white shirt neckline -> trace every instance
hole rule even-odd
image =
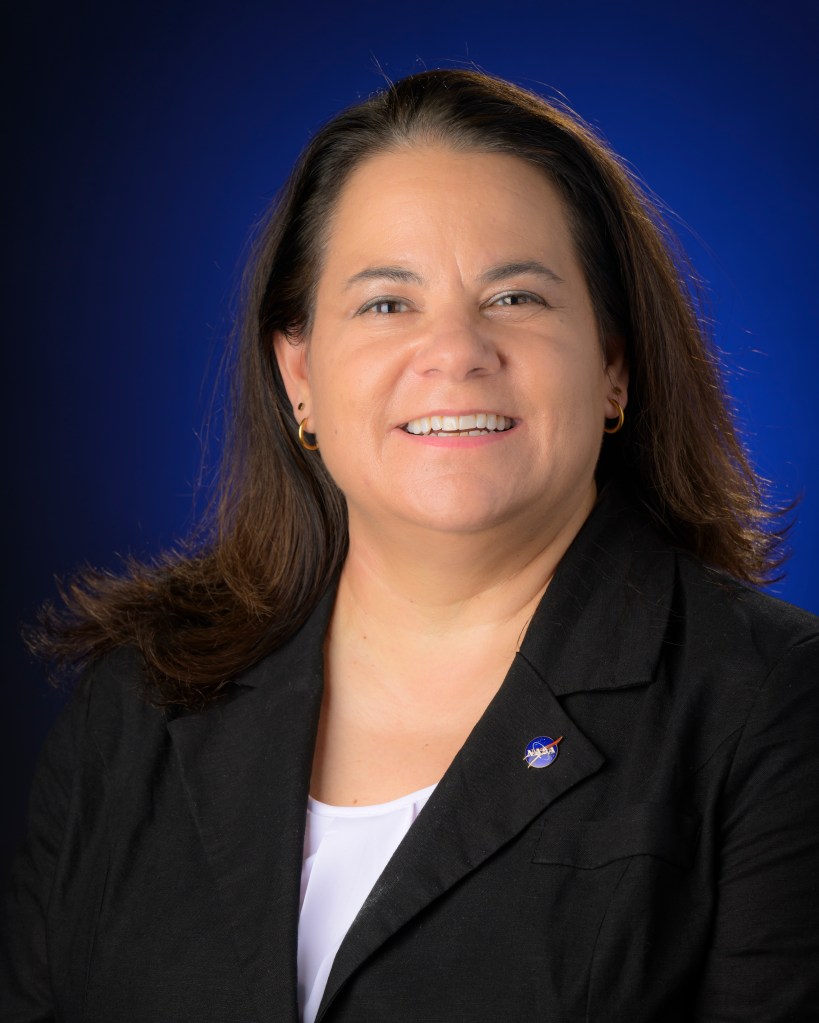
[[[308,812],[315,814],[328,817],[342,817],[346,818],[378,816],[392,812],[421,799],[427,800],[437,786],[437,782],[433,784],[386,802],[377,804],[347,805],[326,804],[308,795]]]

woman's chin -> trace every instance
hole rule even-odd
[[[501,494],[488,494],[465,487],[439,487],[430,492],[416,491],[398,506],[370,516],[370,521],[385,523],[390,518],[406,530],[408,526],[434,534],[465,535],[501,530],[505,527],[516,530],[524,520],[537,518],[536,504],[527,509],[527,504],[520,500],[520,494],[511,489]],[[351,516],[351,531],[355,528],[355,518]]]

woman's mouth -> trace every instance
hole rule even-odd
[[[484,412],[466,415],[432,415],[413,419],[401,427],[405,432],[419,436],[438,436],[445,437],[468,436],[478,436],[507,431],[515,425],[515,420],[508,416]]]

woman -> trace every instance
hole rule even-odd
[[[67,612],[47,615],[39,645],[63,660],[90,665],[43,755],[11,904],[6,1020],[470,1020],[812,1020],[819,1012],[817,671],[818,620],[753,590],[775,565],[778,539],[726,410],[716,370],[652,209],[610,153],[576,120],[511,85],[468,71],[433,71],[410,77],[336,118],[308,145],[262,235],[249,279],[229,443],[212,534],[158,566],[131,565],[126,579],[88,576],[69,592]]]

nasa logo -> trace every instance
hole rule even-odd
[[[542,736],[534,739],[527,745],[524,760],[529,768],[543,768],[551,765],[558,756],[558,745],[562,740],[562,735],[555,740],[548,736]]]

